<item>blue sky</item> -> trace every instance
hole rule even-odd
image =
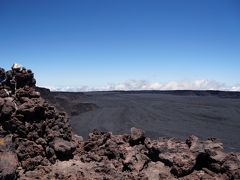
[[[230,89],[234,86],[236,91],[240,85],[240,0],[234,0],[101,0],[64,0],[0,0],[0,66],[9,69],[12,63],[16,62],[34,70],[38,85],[50,87],[69,87],[89,90],[96,89],[132,89],[152,89]]]

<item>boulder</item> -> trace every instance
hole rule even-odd
[[[142,129],[138,129],[134,127],[132,128],[131,129],[130,144],[134,145],[139,144],[143,144],[145,139],[145,134],[143,130]]]
[[[0,121],[5,119],[5,120],[10,118],[10,117],[12,114],[16,109],[16,105],[13,101],[14,99],[9,97],[8,98],[4,98],[4,104],[2,106],[0,114]]]
[[[164,165],[164,163],[160,162],[150,162],[147,167],[148,168],[144,169],[144,173],[147,179],[152,180],[168,179],[169,180],[178,180],[175,177],[174,178],[170,172],[170,168],[169,167]]]
[[[75,144],[72,143],[68,141],[58,138],[56,138],[53,142],[53,147],[56,153],[58,159],[63,160],[68,160],[73,158],[73,153],[76,147]]]

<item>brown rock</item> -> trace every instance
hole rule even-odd
[[[204,151],[204,144],[199,141],[199,138],[193,135],[189,137],[186,141],[186,143],[189,147],[190,151],[197,154],[205,152]]]
[[[164,180],[164,179],[167,180],[176,180],[176,179],[170,172],[170,168],[166,166],[161,162],[150,162],[147,167],[144,171],[145,175],[148,178],[146,179],[153,180],[161,180],[159,179]]]
[[[131,170],[131,171],[135,171],[140,172],[149,161],[149,158],[144,154],[140,153],[143,148],[145,147],[141,147],[133,146],[135,147],[128,146],[130,147],[125,147],[123,151],[124,156],[124,160],[123,163],[126,169],[127,168]]]
[[[73,153],[76,147],[74,144],[68,141],[58,138],[56,138],[53,143],[53,147],[56,153],[58,159],[62,160],[66,160],[74,158],[73,157]]]
[[[188,152],[185,152],[181,153],[176,153],[173,158],[173,165],[171,171],[174,175],[178,177],[182,177],[187,175],[193,172],[195,165],[196,161],[195,156]]]
[[[18,161],[17,156],[15,153],[11,152],[0,152],[0,179],[3,180],[15,179],[16,177],[16,170],[18,165]]]
[[[231,180],[231,178],[234,179],[240,179],[240,153],[237,153],[235,154],[232,153],[230,154],[225,158],[225,162],[222,164],[222,168],[224,172],[228,175]]]
[[[142,129],[138,129],[134,127],[132,128],[131,129],[130,143],[134,145],[137,144],[143,144],[145,139],[144,131]]]
[[[9,90],[4,89],[0,89],[0,98],[10,97],[8,96],[10,95],[8,91]]]
[[[14,145],[12,141],[12,136],[10,135],[6,135],[8,136],[2,137],[4,138],[0,137],[0,152],[9,152],[14,151]],[[1,128],[0,130],[1,132]]]
[[[2,119],[6,119],[10,118],[10,117],[15,110],[16,106],[14,102],[13,103],[13,98],[12,98],[8,97],[10,98],[5,98],[4,103],[1,110],[0,116],[0,120]]]
[[[35,142],[23,139],[19,139],[18,142],[15,142],[19,145],[18,146],[16,151],[18,156],[20,160],[25,160],[29,158],[32,158],[38,156],[44,156],[44,150],[42,146],[41,145],[37,145]]]

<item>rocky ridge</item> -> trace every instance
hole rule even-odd
[[[66,112],[60,112],[53,106],[44,100],[36,89],[34,76],[31,70],[21,69],[13,69],[7,72],[3,69],[0,69],[2,78],[0,85],[0,179],[152,179],[240,179],[240,153],[228,153],[224,152],[222,143],[215,139],[209,139],[204,141],[195,136],[189,137],[186,141],[182,141],[175,138],[167,138],[151,139],[146,137],[143,130],[135,128],[131,128],[130,134],[118,135],[114,135],[109,132],[103,132],[96,130],[89,134],[89,138],[85,140],[72,132]]]
[[[0,70],[3,77],[5,74],[5,80],[1,82],[0,91],[0,150],[1,156],[0,166],[2,179],[12,179],[16,178],[18,173],[32,170],[41,165],[46,166],[54,163],[59,159],[67,160],[73,157],[73,153],[76,145],[73,142],[71,129],[66,114],[63,112],[58,112],[54,107],[50,105],[41,97],[39,92],[35,91],[35,81],[34,76],[31,70],[21,69],[13,69],[7,72],[3,69]]]

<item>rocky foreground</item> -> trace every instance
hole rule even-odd
[[[210,139],[203,141],[195,136],[189,137],[185,142],[174,138],[160,138],[155,140],[145,137],[144,133],[141,129],[131,128],[130,134],[118,135],[114,135],[108,132],[102,132],[95,130],[90,134],[88,139],[84,140],[79,136],[73,134],[66,113],[60,112],[41,97],[40,93],[36,91],[33,73],[29,70],[13,70],[5,72],[6,80],[0,84],[0,179],[110,179],[198,179],[240,179],[240,153],[228,153],[224,152],[222,143],[214,139]]]

